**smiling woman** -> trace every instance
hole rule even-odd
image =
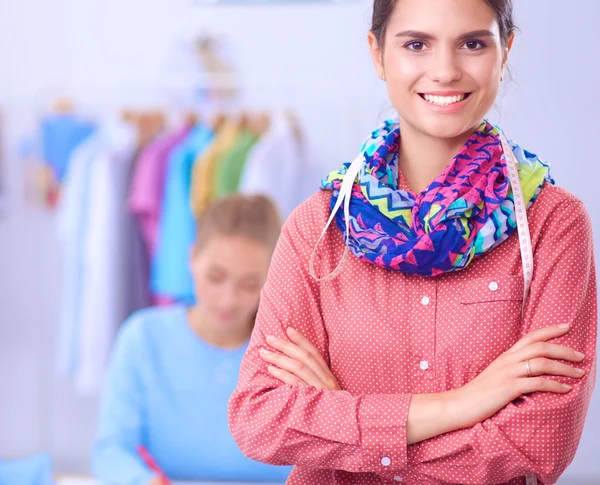
[[[327,176],[318,192],[294,212],[283,227],[262,296],[253,337],[243,360],[239,384],[229,403],[229,423],[234,437],[245,455],[267,463],[296,465],[287,484],[419,484],[526,485],[555,483],[576,454],[596,376],[597,294],[590,217],[581,200],[556,185],[542,159],[507,139],[502,130],[485,119],[498,94],[515,35],[511,0],[374,0],[373,24],[368,40],[376,73],[384,80],[397,117],[385,121],[368,136],[355,159]],[[328,229],[335,219],[337,230]]]

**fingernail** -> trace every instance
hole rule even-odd
[[[274,343],[278,341],[277,337],[273,336],[268,336],[267,338],[267,342],[272,343]]]
[[[561,328],[568,328],[571,326],[568,324],[559,324],[558,327]]]
[[[580,375],[584,375],[585,374],[585,370],[577,368],[578,369],[575,369],[576,374]]]
[[[268,355],[272,353],[266,349],[261,349],[260,352],[262,355]]]
[[[571,390],[572,388],[572,386],[566,384],[562,384],[562,387],[568,390]]]
[[[274,373],[275,371],[275,367],[271,366],[268,366],[267,368],[270,373]]]
[[[586,355],[580,352],[576,351],[575,352],[575,356],[580,359],[583,359],[585,356]]]
[[[288,327],[288,329],[293,335],[297,335],[298,333],[298,331],[292,327]]]

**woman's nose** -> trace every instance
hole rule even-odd
[[[448,85],[460,80],[462,76],[462,72],[454,49],[439,49],[431,58],[432,63],[429,70],[429,76],[431,80],[441,84]]]

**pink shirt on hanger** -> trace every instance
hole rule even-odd
[[[433,485],[466,483],[475,484],[526,484],[525,475],[536,474],[540,484],[553,484],[575,456],[596,378],[597,292],[590,218],[581,200],[564,190],[547,184],[528,213],[536,270],[522,319],[523,278],[517,233],[482,258],[473,261],[467,269],[430,278],[390,271],[359,260],[350,254],[341,275],[331,281],[315,282],[308,270],[310,255],[330,213],[330,192],[320,191],[295,210],[284,226],[263,291],[254,333],[242,364],[238,386],[229,403],[230,429],[241,450],[251,458],[277,465],[296,464],[287,483],[291,485],[376,484]],[[574,387],[564,395],[540,392],[522,396],[491,417],[473,427],[455,431],[407,446],[406,423],[412,394],[437,393],[464,386],[530,330],[561,323],[571,323],[571,330],[555,342],[585,353],[586,358],[579,366],[587,372],[581,380],[553,377]],[[258,351],[271,348],[265,341],[268,334],[285,339],[288,325],[302,331],[324,356],[343,391],[318,390],[308,385],[286,385],[271,376]],[[319,246],[315,260],[317,275],[330,274],[342,257],[344,245],[340,231],[332,225]]]
[[[160,221],[164,183],[169,156],[174,147],[183,140],[191,128],[187,125],[174,133],[162,136],[152,142],[144,149],[136,162],[135,169],[130,188],[129,211],[137,216],[150,256],[154,253],[156,246]]]

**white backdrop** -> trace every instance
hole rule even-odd
[[[382,85],[372,71],[366,42],[371,0],[354,0],[345,5],[327,5],[198,7],[193,0],[52,0],[0,0],[0,108],[6,117],[3,136],[8,190],[7,212],[0,219],[0,454],[7,458],[44,450],[52,452],[59,471],[87,471],[87,453],[92,439],[97,401],[94,396],[78,396],[53,372],[59,297],[59,263],[52,216],[26,210],[20,198],[20,169],[15,156],[18,139],[58,85],[84,85],[82,100],[96,111],[138,94],[131,87],[162,80],[186,77],[186,65],[177,48],[198,32],[226,34],[235,61],[244,78],[279,79],[283,87],[250,91],[251,102],[261,106],[291,105],[302,119],[323,173],[349,158],[389,104]],[[492,118],[502,124],[510,136],[551,163],[556,182],[581,197],[589,208],[597,232],[600,225],[600,204],[594,198],[594,176],[600,175],[598,154],[594,147],[594,124],[600,103],[596,93],[600,68],[598,52],[600,4],[597,0],[577,0],[576,4],[557,0],[517,0],[517,20],[522,31],[515,45],[511,61],[514,78]],[[596,392],[578,455],[563,483],[571,483],[568,477],[597,477],[582,483],[600,483],[600,462],[596,451],[600,445],[600,400]],[[131,86],[126,90],[113,87],[121,85]]]

